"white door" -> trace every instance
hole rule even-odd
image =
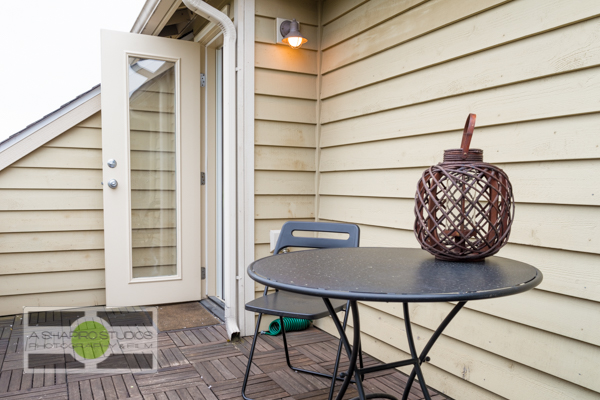
[[[200,54],[200,44],[144,35],[109,31],[101,31],[102,55],[102,125],[106,299],[108,306],[146,305],[197,300],[201,298],[201,225]]]

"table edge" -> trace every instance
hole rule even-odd
[[[482,291],[483,292],[445,293],[420,295],[410,294],[390,294],[344,291],[334,291],[316,288],[303,287],[272,281],[257,274],[252,270],[252,266],[257,262],[268,257],[273,257],[276,255],[272,255],[253,261],[247,268],[247,272],[251,279],[268,287],[311,296],[347,300],[385,302],[417,302],[421,303],[430,302],[455,301],[468,301],[503,297],[525,292],[538,286],[543,281],[543,273],[537,268],[528,264],[536,271],[536,275],[531,280],[515,286],[504,288]],[[504,257],[497,257],[511,260]],[[316,249],[313,251],[322,251]]]

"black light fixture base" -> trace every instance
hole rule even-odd
[[[285,38],[290,31],[291,29],[291,20],[286,20],[281,23],[279,28],[280,30],[281,35]]]

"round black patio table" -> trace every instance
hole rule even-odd
[[[249,264],[248,273],[253,280],[273,288],[322,298],[329,310],[350,359],[349,369],[336,400],[342,399],[354,374],[360,399],[384,397],[395,400],[393,396],[380,393],[365,395],[360,378],[366,373],[408,365],[413,365],[402,399],[406,400],[411,386],[416,376],[426,399],[430,399],[420,365],[428,360],[427,355],[433,345],[446,327],[467,301],[507,296],[527,291],[539,285],[544,277],[537,268],[521,262],[499,257],[490,257],[480,262],[460,262],[440,261],[421,249],[395,248],[360,248],[306,250],[267,257]],[[412,359],[365,368],[356,368],[356,362],[360,345],[360,322],[357,301],[402,302],[407,337]],[[416,350],[411,329],[408,302],[444,302],[448,301],[458,302],[434,333],[418,356]],[[329,298],[349,300],[353,317],[353,346],[351,347],[340,322],[330,303]]]

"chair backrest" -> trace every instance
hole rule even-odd
[[[283,249],[289,247],[312,248],[320,249],[327,248],[340,248],[359,247],[360,232],[359,227],[355,224],[320,222],[309,222],[289,221],[283,225],[276,245],[274,250],[274,254],[278,254]],[[305,237],[297,237],[292,234],[297,231],[314,232],[347,233],[350,236],[346,239],[323,238]]]

